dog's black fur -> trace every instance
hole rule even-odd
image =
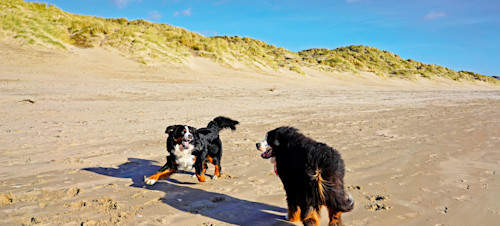
[[[222,155],[222,143],[219,136],[219,131],[225,128],[229,128],[234,131],[239,122],[223,116],[219,116],[209,122],[206,128],[196,129],[196,128],[184,125],[176,125],[168,126],[165,131],[168,135],[166,143],[166,148],[169,153],[166,164],[158,170],[158,173],[145,179],[147,184],[153,184],[159,179],[166,179],[172,174],[178,171],[179,165],[177,161],[179,157],[174,154],[177,145],[177,148],[181,147],[182,151],[191,151],[190,154],[194,156],[193,162],[197,178],[201,182],[205,182],[205,172],[207,168],[207,162],[211,162],[216,167],[214,175],[215,178],[220,177],[221,168],[220,163]]]
[[[219,131],[225,128],[229,128],[232,130],[236,130],[236,125],[240,122],[225,117],[219,116],[210,122],[206,128],[202,128],[195,131],[193,141],[195,149],[193,153],[196,157],[195,168],[196,174],[199,180],[202,182],[204,181],[204,174],[207,167],[206,161],[207,159],[216,166],[215,176],[220,177],[220,172],[221,168],[220,163],[222,156],[222,142],[219,137]]]
[[[338,151],[322,143],[317,142],[299,133],[297,129],[290,127],[280,127],[268,132],[265,140],[257,144],[257,149],[265,152],[261,155],[264,158],[274,157],[276,166],[277,173],[283,184],[287,195],[288,211],[289,220],[294,221],[302,220],[304,225],[317,225],[319,222],[319,211],[323,205],[328,208],[330,220],[330,225],[342,225],[341,218],[341,213],[352,211],[354,203],[351,196],[347,196],[344,187],[343,179],[345,170],[343,161]]]

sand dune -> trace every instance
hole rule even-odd
[[[267,131],[283,125],[294,126],[307,135],[338,149],[346,162],[346,184],[355,201],[355,210],[344,215],[345,225],[494,225],[500,218],[499,178],[500,152],[500,88],[486,84],[432,80],[406,81],[376,77],[370,74],[333,74],[309,70],[306,76],[288,72],[233,70],[219,66],[203,59],[192,58],[189,65],[141,65],[112,51],[100,49],[73,49],[69,52],[22,48],[4,40],[0,46],[0,133],[3,141],[0,150],[0,225],[36,224],[101,225],[298,225],[285,221],[286,206],[284,190],[269,161],[261,159],[254,143],[262,139]],[[145,186],[143,176],[155,173],[165,162],[165,127],[172,124],[188,124],[195,127],[202,127],[219,114],[241,121],[237,130],[220,132],[223,143],[222,178],[201,183],[192,177],[193,172],[182,172],[152,186]],[[322,216],[322,226],[327,223],[326,210]],[[213,166],[207,172],[212,176]]]

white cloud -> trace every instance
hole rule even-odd
[[[111,3],[117,7],[121,9],[127,7],[125,6],[132,2],[140,2],[143,0],[110,0]]]
[[[191,8],[186,9],[188,10],[180,11],[176,11],[174,14],[175,17],[180,16],[191,16]]]
[[[200,35],[207,36],[217,36],[218,34],[216,30],[205,30],[198,33],[202,34]]]
[[[424,18],[424,20],[432,20],[440,18],[447,16],[446,13],[442,12],[436,12],[432,11],[428,13]]]
[[[148,15],[148,19],[153,20],[158,20],[163,16],[156,10],[149,12]]]

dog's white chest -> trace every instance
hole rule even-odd
[[[195,156],[191,154],[194,148],[192,145],[187,149],[180,148],[182,147],[179,144],[175,145],[173,154],[175,155],[176,159],[176,163],[178,164],[179,168],[186,170],[192,170],[195,160]]]

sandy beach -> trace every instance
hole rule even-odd
[[[372,74],[353,74],[331,73],[304,69],[307,75],[269,70],[254,71],[243,68],[225,68],[202,58],[191,58],[187,65],[140,64],[112,50],[74,48],[67,52],[18,46],[7,40],[0,43],[0,155],[0,225],[302,225],[285,221],[286,207],[285,192],[269,161],[261,158],[254,144],[263,139],[266,132],[280,126],[293,126],[308,136],[339,150],[346,164],[345,186],[356,202],[354,210],[343,215],[345,225],[496,225],[500,220],[500,87],[486,84],[434,79],[403,80],[378,77]],[[236,131],[225,130],[220,133],[223,144],[222,178],[201,183],[191,176],[195,172],[180,172],[151,186],[145,186],[143,176],[154,174],[165,162],[165,127],[174,124],[185,124],[200,128],[217,116],[227,116],[240,122]],[[327,225],[328,219],[325,209],[321,218],[321,225]],[[213,166],[209,164],[208,175],[213,175]]]

